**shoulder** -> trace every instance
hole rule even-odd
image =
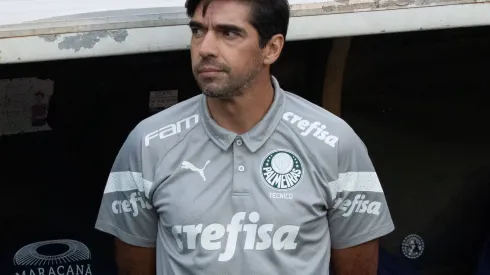
[[[140,122],[133,130],[128,138],[138,142],[142,148],[156,149],[159,151],[165,148],[171,147],[182,140],[188,133],[200,123],[199,110],[199,103],[202,95],[199,95],[176,104],[171,107],[149,117]]]
[[[318,148],[319,145],[324,145],[324,148],[331,149],[338,151],[343,147],[348,146],[359,139],[357,135],[347,122],[323,108],[307,100],[289,92],[285,92],[286,96],[285,107],[283,117],[283,122],[287,124],[304,142],[307,147]]]

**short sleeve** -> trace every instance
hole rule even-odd
[[[152,187],[152,178],[144,173],[145,171],[144,163],[145,155],[143,151],[142,140],[137,131],[133,130],[124,143],[117,156],[110,173],[105,187],[95,227],[97,229],[112,235],[124,242],[135,246],[146,247],[155,247],[157,232],[157,214],[150,199],[150,191]]]
[[[337,153],[338,165],[338,174],[337,179],[330,183],[330,191],[335,197],[333,204],[329,206],[328,215],[332,246],[335,249],[342,249],[358,245],[375,239],[394,231],[394,226],[383,190],[366,148],[361,140],[351,128],[348,132],[340,141]]]

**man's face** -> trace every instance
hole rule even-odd
[[[262,50],[259,46],[259,37],[257,31],[250,23],[250,16],[251,8],[249,4],[237,1],[223,0],[214,0],[208,7],[203,18],[203,4],[199,5],[191,21],[190,26],[192,30],[191,49],[192,64],[194,76],[203,93],[207,96],[218,98],[229,98],[241,95],[245,89],[253,82],[263,67],[263,55]]]

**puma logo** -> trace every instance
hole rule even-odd
[[[192,171],[195,172],[199,173],[200,175],[203,179],[203,181],[206,181],[206,178],[204,174],[204,171],[206,167],[210,162],[210,160],[207,160],[203,168],[198,168],[191,163],[187,161],[183,161],[182,164],[181,168],[183,169],[187,169]]]

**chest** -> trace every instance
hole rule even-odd
[[[203,225],[218,224],[227,225],[234,219],[238,219],[241,224],[254,224],[258,226],[271,224],[277,227],[284,225],[303,225],[318,219],[324,219],[326,212],[324,196],[326,184],[314,164],[309,159],[307,153],[300,149],[290,150],[266,147],[251,153],[239,139],[229,150],[224,151],[208,143],[203,143],[196,152],[186,149],[176,150],[167,159],[173,161],[164,161],[160,165],[171,168],[160,175],[163,181],[153,196],[153,202],[160,217],[166,226],[171,227],[177,225]]]

